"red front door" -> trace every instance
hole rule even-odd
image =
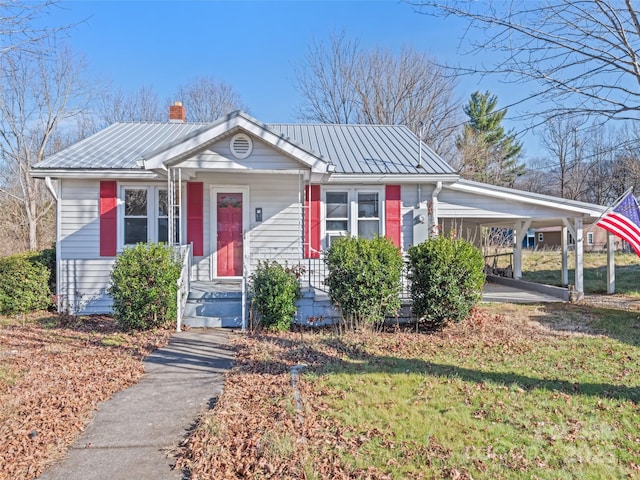
[[[221,277],[228,276],[242,276],[243,247],[242,216],[242,193],[217,193],[217,276]]]

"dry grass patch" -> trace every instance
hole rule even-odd
[[[168,331],[127,334],[118,331],[112,319],[104,316],[70,319],[44,313],[20,319],[0,318],[0,478],[15,479],[35,479],[46,466],[60,456],[84,427],[98,403],[109,398],[116,392],[136,383],[143,371],[141,360],[155,349],[166,344],[170,335]]]
[[[538,283],[561,286],[561,253],[557,250],[524,250],[523,255],[523,279]],[[616,291],[623,294],[630,295],[636,298],[640,297],[640,283],[638,279],[640,275],[640,258],[633,253],[616,252],[615,256],[616,274]],[[606,253],[585,252],[583,257],[584,263],[584,285],[586,293],[607,293]],[[569,252],[569,284],[575,284],[573,269],[575,265],[574,252]]]

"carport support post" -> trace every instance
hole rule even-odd
[[[568,265],[568,230],[566,226],[562,224],[561,229],[561,245],[562,253],[561,251],[562,259],[562,286],[566,288],[569,284]]]
[[[515,242],[513,252],[513,279],[521,279],[522,275],[522,243],[531,224],[531,219],[526,221],[517,221],[515,225]]]
[[[584,297],[584,289],[583,266],[583,223],[582,218],[574,218],[575,234],[575,289],[576,301],[581,301]]]
[[[611,232],[607,232],[607,294],[615,294],[615,264],[614,255],[615,249],[614,236]]]

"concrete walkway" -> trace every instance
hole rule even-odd
[[[66,458],[51,467],[40,476],[40,480],[174,480],[183,478],[182,472],[170,469],[174,461],[166,455],[183,440],[199,414],[212,406],[222,390],[225,372],[232,366],[234,353],[228,346],[228,332],[220,330],[192,330],[174,334],[167,346],[152,353],[144,362],[145,373],[138,384],[116,394],[111,399],[100,404],[91,423],[69,451]]]

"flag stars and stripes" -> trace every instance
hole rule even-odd
[[[600,219],[596,224],[598,226],[621,238],[630,244],[638,256],[640,256],[640,208],[637,201],[630,191],[618,205]]]

